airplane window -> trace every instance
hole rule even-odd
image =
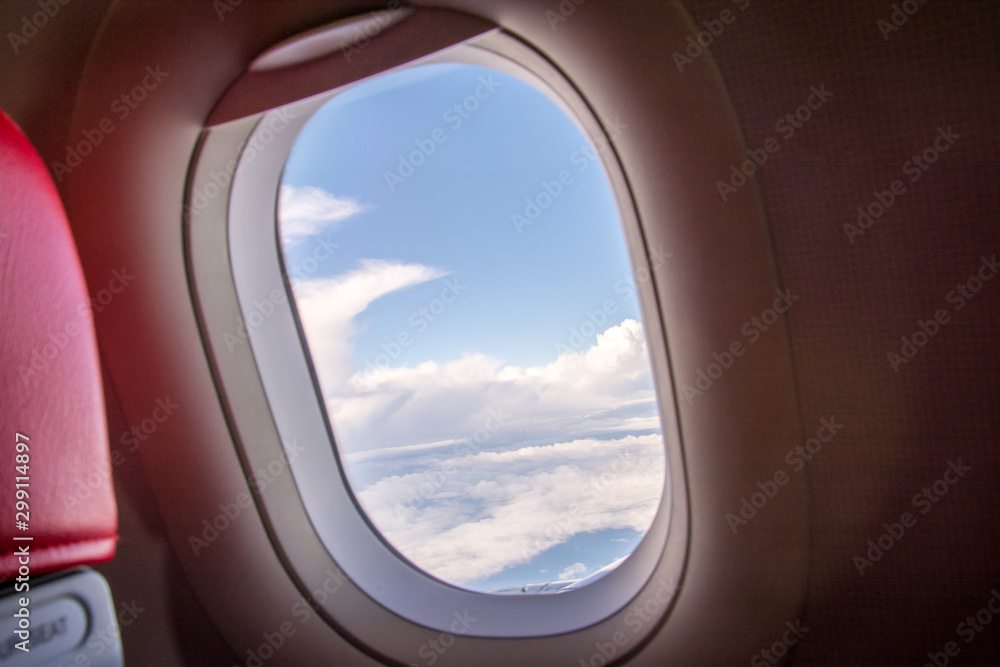
[[[416,567],[442,581],[468,590],[499,593],[550,592],[578,588],[613,569],[636,548],[652,523],[664,489],[666,470],[661,423],[634,274],[615,198],[601,160],[610,159],[606,140],[592,142],[551,95],[519,78],[473,64],[439,63],[411,67],[364,81],[334,96],[311,117],[297,138],[283,172],[278,203],[279,234],[284,264],[340,461],[357,502],[386,543]],[[616,118],[608,133],[628,132],[626,123]]]

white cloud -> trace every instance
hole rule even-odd
[[[359,269],[334,278],[306,280],[294,287],[301,317],[340,450],[346,455],[348,477],[370,519],[391,544],[420,568],[448,582],[471,585],[532,559],[579,534],[624,528],[644,533],[650,526],[661,497],[665,472],[662,439],[642,324],[629,318],[597,335],[596,343],[582,351],[563,354],[546,365],[524,367],[509,365],[483,354],[470,354],[450,362],[386,367],[359,384],[351,354],[356,316],[382,295],[446,275],[445,271],[424,265],[363,260]]]
[[[433,267],[380,260],[362,259],[360,268],[335,277],[299,281],[294,286],[295,297],[313,361],[318,373],[324,395],[345,391],[348,385],[348,379],[358,370],[351,359],[352,344],[351,340],[355,333],[354,318],[365,310],[370,303],[387,294],[415,285],[445,276],[447,272]]]
[[[336,196],[320,188],[311,186],[298,187],[282,186],[279,193],[278,217],[280,222],[279,226],[282,242],[289,245],[297,243],[305,238],[318,234],[330,226],[367,209],[367,207],[350,198]]]
[[[587,566],[580,562],[577,562],[566,568],[557,575],[557,579],[560,580],[573,579],[578,578],[588,571]]]
[[[507,417],[504,432],[526,431],[519,439],[547,444],[561,439],[603,432],[648,430],[659,427],[642,324],[630,318],[598,335],[596,344],[584,351],[564,354],[547,365],[531,367],[504,366],[500,361],[482,354],[468,355],[450,363],[425,362],[414,366],[387,367],[374,375],[370,381],[341,382],[325,393],[327,407],[342,447],[351,455],[359,451],[360,443],[378,442],[381,449],[468,437],[489,419],[490,411],[500,408]]]
[[[585,439],[500,452],[484,452],[454,456],[431,466],[417,464],[411,472],[384,478],[360,492],[358,497],[373,522],[402,554],[430,573],[448,582],[465,584],[484,579],[515,565],[528,562],[544,551],[579,534],[608,529],[648,530],[659,503],[665,478],[661,435],[652,434],[608,440]]]

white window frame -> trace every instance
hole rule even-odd
[[[275,215],[282,170],[300,128],[321,105],[351,83],[279,107],[222,122],[205,130],[189,183],[188,207],[195,205],[194,193],[210,192],[214,182],[222,194],[188,223],[189,268],[202,319],[202,327],[247,476],[301,447],[303,451],[288,461],[292,472],[255,491],[255,501],[290,572],[326,620],[361,647],[406,664],[413,662],[422,638],[444,633],[463,635],[440,664],[460,664],[471,656],[508,651],[490,639],[529,641],[561,635],[566,646],[589,647],[623,629],[630,602],[656,600],[654,613],[647,603],[642,635],[648,635],[662,622],[682,581],[688,538],[688,514],[682,455],[665,336],[652,280],[639,280],[638,291],[660,408],[666,463],[665,486],[656,516],[644,539],[620,567],[592,584],[559,595],[499,596],[464,590],[439,581],[410,564],[383,540],[355,501],[342,469],[283,269]],[[550,95],[594,143],[610,147],[599,155],[614,192],[635,275],[650,275],[648,253],[624,172],[614,152],[614,145],[584,99],[553,65],[513,36],[494,30],[446,50],[400,65],[405,67],[436,62],[463,62],[485,66],[516,76]],[[250,355],[231,355],[234,311],[247,321]],[[251,413],[240,405],[239,393],[256,387],[263,392],[270,414]],[[315,586],[332,580],[337,593],[318,598]],[[472,627],[456,630],[456,617],[463,615],[476,619]],[[252,315],[265,300],[275,308],[261,319]],[[630,650],[642,644],[630,637]]]

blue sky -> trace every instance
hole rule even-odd
[[[306,124],[285,167],[279,205],[280,233],[306,338],[351,486],[374,524],[409,560],[444,580],[479,590],[585,576],[631,551],[648,528],[659,502],[665,473],[660,421],[638,305],[632,290],[616,290],[632,272],[613,196],[602,166],[581,131],[550,98],[520,80],[470,65],[425,65],[366,81],[329,101]]]
[[[599,161],[592,159],[585,136],[550,99],[524,82],[483,68],[461,65],[431,65],[402,71],[375,81],[379,92],[367,95],[361,85],[326,104],[305,126],[284,172],[284,186],[314,186],[361,203],[367,209],[338,226],[331,236],[341,252],[318,269],[316,276],[334,275],[356,266],[359,257],[376,257],[439,267],[469,289],[435,326],[433,336],[418,335],[397,361],[415,363],[426,359],[449,360],[475,350],[521,366],[550,361],[556,343],[607,297],[621,300],[620,319],[639,316],[636,299],[620,299],[612,287],[630,270],[613,196]],[[403,331],[415,331],[409,316],[439,296],[444,278],[391,293],[371,304],[359,321],[367,329],[354,346],[354,360],[361,363]],[[384,173],[398,168],[398,156],[418,150],[414,140],[426,141],[438,127],[446,138],[412,175],[390,192]],[[519,234],[510,216],[525,211],[525,197],[534,198],[565,169],[574,179],[542,214]],[[456,128],[443,115],[474,92],[484,77],[500,84],[473,112]],[[288,249],[292,263],[312,252],[308,243]]]

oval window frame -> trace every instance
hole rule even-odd
[[[628,603],[645,596],[657,599],[655,622],[644,624],[644,637],[661,623],[681,583],[688,540],[688,514],[682,452],[664,328],[652,280],[639,280],[638,290],[660,409],[667,473],[659,510],[646,536],[623,565],[599,581],[567,594],[544,596],[493,596],[452,587],[415,568],[388,548],[354,500],[339,464],[296,314],[288,306],[290,291],[280,270],[280,247],[274,213],[281,172],[300,126],[343,86],[281,107],[222,123],[205,131],[189,184],[188,203],[224,170],[233,175],[225,202],[213,202],[197,227],[188,223],[189,265],[199,302],[208,302],[229,288],[238,310],[246,319],[281,284],[285,303],[246,333],[252,354],[242,354],[240,364],[213,362],[223,392],[247,477],[291,451],[298,440],[315,441],[320,423],[329,451],[313,448],[287,462],[293,472],[262,488],[258,483],[254,496],[275,546],[302,592],[329,623],[368,652],[375,646],[392,660],[410,663],[427,638],[455,631],[456,615],[466,613],[477,620],[442,664],[458,664],[486,650],[497,652],[496,638],[534,640],[562,635],[568,647],[590,646],[620,631]],[[609,147],[601,151],[602,165],[614,191],[635,276],[650,275],[648,251],[626,178],[609,137],[582,96],[551,63],[513,36],[494,29],[471,41],[398,67],[438,62],[468,62],[515,75],[549,95],[592,141]],[[223,336],[233,328],[225,315],[201,309],[203,332],[215,358],[233,351]],[[271,414],[251,414],[235,400],[241,381],[259,385]],[[293,364],[304,364],[311,382],[297,385],[311,392],[312,401],[292,400],[292,410],[282,397],[294,395],[296,382],[286,372]],[[312,493],[322,472],[334,471],[340,500],[332,504]],[[366,532],[385,550],[373,561],[371,551],[351,552],[352,539]],[[372,629],[388,622],[395,642]],[[223,242],[228,266],[219,268],[218,242]],[[300,435],[294,424],[311,424],[309,435]],[[248,160],[247,147],[268,146]],[[283,111],[287,125],[275,131]],[[333,521],[321,526],[320,513]],[[299,345],[289,345],[293,333]]]

